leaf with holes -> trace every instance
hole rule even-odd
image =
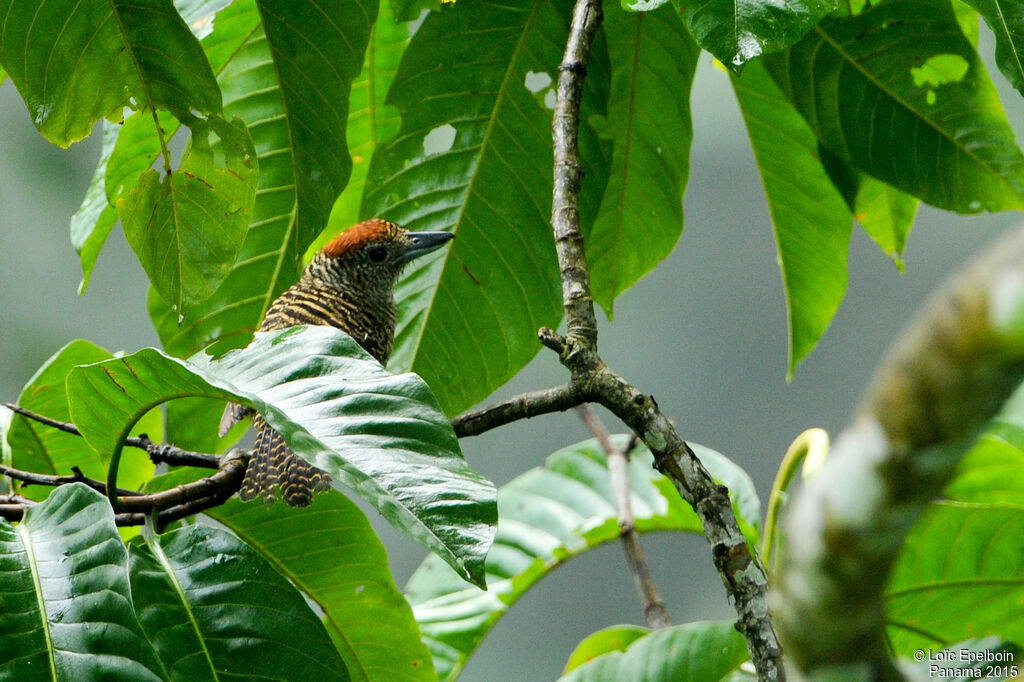
[[[135,615],[128,573],[128,554],[116,528],[109,504],[100,494],[79,483],[55,488],[46,501],[27,509],[24,521],[16,525],[0,518],[0,666],[0,679],[28,682],[62,680],[166,680],[166,673]]]
[[[611,314],[614,299],[671,253],[683,229],[682,198],[689,170],[689,151],[692,134],[689,94],[699,51],[672,7],[665,6],[653,11],[638,13],[624,11],[615,2],[606,4],[604,29],[612,65],[610,104],[606,123],[599,132],[614,142],[609,180],[595,223],[585,236],[594,299]]]
[[[761,55],[781,50],[797,42],[822,18],[836,7],[836,0],[784,0],[780,2],[765,2],[761,0],[701,0],[685,3],[677,0],[680,12],[696,41],[704,49],[712,53],[721,63],[736,68]]]
[[[765,191],[776,239],[788,307],[790,352],[788,373],[790,377],[799,362],[811,352],[827,328],[845,293],[847,276],[846,261],[852,218],[849,208],[823,168],[813,133],[765,72],[759,62],[747,66],[741,76],[733,78],[733,84],[754,150]]]
[[[133,603],[142,625],[172,679],[190,682],[227,677],[305,682],[309,680],[350,680],[345,666],[320,620],[293,585],[255,551],[229,532],[201,525],[192,525],[144,540],[138,536],[129,545],[129,562]]]
[[[362,217],[384,216],[415,230],[448,230],[459,237],[442,253],[415,261],[397,287],[400,310],[392,367],[415,370],[435,389],[443,409],[450,415],[479,401],[518,372],[540,348],[535,335],[540,325],[555,326],[562,315],[559,277],[549,219],[552,185],[551,101],[553,81],[567,35],[570,4],[564,0],[520,0],[510,3],[458,3],[427,16],[405,51],[387,98],[403,117],[397,137],[374,152],[361,213]],[[581,127],[581,161],[587,177],[580,199],[581,223],[588,227],[596,216],[607,175],[606,148],[587,124]],[[609,67],[603,41],[598,40],[589,64],[582,105],[588,115],[603,115]]]
[[[442,680],[454,680],[494,623],[539,580],[571,558],[620,536],[605,456],[597,442],[590,439],[550,455],[545,466],[532,469],[503,486],[498,495],[499,521],[497,535],[486,563],[487,593],[467,584],[435,557],[427,557],[410,579],[405,589]],[[630,458],[628,483],[638,532],[667,530],[701,533],[701,522],[668,480],[653,469],[649,452],[637,448]],[[721,454],[691,443],[698,456],[715,478],[730,489],[736,515],[750,542],[756,543],[760,507],[753,484],[745,472]],[[626,447],[628,436],[615,436],[617,447]]]
[[[185,311],[183,318],[152,291],[149,300],[149,312],[165,350],[179,357],[186,357],[215,342],[223,349],[244,346],[272,301],[298,277],[303,252],[325,225],[331,207],[347,181],[351,166],[345,142],[345,125],[350,87],[360,68],[377,9],[377,0],[320,0],[308,2],[238,0],[216,15],[216,30],[202,41],[212,63],[223,64],[216,74],[224,94],[225,116],[241,118],[247,125],[256,149],[260,172],[255,205],[241,250],[223,283],[211,297]]]
[[[964,213],[1024,208],[1024,156],[1017,147],[997,95],[975,50],[964,36],[949,3],[942,0],[903,0],[866,6],[859,15],[828,20],[815,27],[802,41],[784,53],[764,58],[769,71],[826,147],[853,167],[935,206]]]
[[[456,437],[425,383],[414,374],[389,374],[344,333],[331,327],[294,327],[288,330],[257,334],[251,346],[214,359],[202,353],[184,362],[153,349],[74,370],[68,380],[72,419],[89,442],[101,452],[113,452],[111,476],[116,475],[117,458],[125,434],[138,417],[156,405],[179,397],[202,396],[252,405],[286,439],[291,449],[368,500],[395,526],[443,557],[464,577],[482,583],[483,561],[493,536],[496,514],[494,485],[471,470],[463,459]]]
[[[31,0],[1,0],[0,23],[5,27],[0,40],[0,60],[21,94],[38,129],[50,141],[64,147],[91,134],[94,121],[108,117],[120,118],[122,107],[167,109],[179,117],[220,113],[222,96],[200,46],[169,0],[84,0],[53,0],[42,3]]]
[[[15,414],[7,436],[11,451],[11,465],[18,469],[44,474],[72,475],[72,467],[79,467],[86,476],[97,479],[104,478],[109,460],[109,452],[101,453],[90,446],[82,437],[61,431]],[[111,353],[85,340],[75,340],[65,346],[47,360],[27,383],[18,399],[19,406],[61,422],[69,420],[69,408],[66,379],[73,367],[113,358]],[[140,449],[125,458],[121,481],[123,487],[136,489],[153,475],[154,465]],[[157,410],[145,415],[133,429],[132,434],[146,433],[157,442],[162,438],[162,418]],[[42,500],[52,491],[45,486],[21,486],[19,493],[33,499]]]

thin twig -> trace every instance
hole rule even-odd
[[[523,393],[502,402],[466,412],[453,418],[451,422],[457,436],[462,437],[479,435],[487,431],[512,422],[554,412],[564,411],[581,404],[582,399],[571,384],[567,384],[550,388]]]
[[[73,483],[80,482],[101,493],[106,494],[106,485],[101,481],[86,477],[78,466],[72,467],[72,475],[59,476],[42,474],[24,471],[0,464],[0,475],[4,475],[30,485],[58,486]],[[137,491],[118,488],[118,495],[128,496],[141,495]]]
[[[177,466],[191,466],[207,468],[218,468],[220,458],[214,455],[187,451],[170,444],[155,444],[145,433],[138,436],[131,436],[125,439],[124,445],[145,450],[154,463],[166,463]],[[50,418],[9,402],[5,402],[4,406],[16,413],[31,420],[72,435],[81,436],[81,432],[74,424]]]
[[[590,46],[602,18],[600,0],[577,0],[559,76],[552,130],[554,153],[554,184],[551,221],[562,280],[563,302],[567,327],[565,338],[545,327],[537,332],[542,343],[559,354],[560,361],[571,373],[570,383],[585,401],[599,402],[624,422],[647,444],[655,459],[655,467],[670,478],[683,498],[691,504],[701,519],[707,539],[711,545],[713,560],[739,616],[736,626],[745,637],[752,660],[761,680],[785,680],[780,647],[767,607],[767,578],[739,529],[726,488],[716,483],[652,399],[609,369],[597,353],[597,329],[577,205],[582,173],[577,152],[580,101]]]
[[[633,578],[644,609],[647,625],[654,630],[669,626],[670,620],[666,606],[658,591],[637,532],[630,497],[628,466],[628,453],[632,448],[621,449],[614,445],[607,430],[594,412],[587,405],[581,405],[577,409],[583,422],[598,441],[605,453],[620,532],[620,539],[630,572]]]

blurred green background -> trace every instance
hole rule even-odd
[[[941,280],[981,246],[1021,218],[1015,214],[957,216],[922,207],[909,241],[903,274],[857,229],[851,243],[849,292],[823,342],[787,384],[786,311],[772,232],[759,177],[727,76],[704,54],[693,90],[694,135],[684,234],[671,258],[617,301],[614,322],[601,317],[600,346],[607,363],[654,397],[685,438],[719,450],[748,470],[764,500],[786,445],[803,429],[820,425],[835,434],[851,411],[881,354],[904,322]],[[0,86],[0,384],[0,398],[12,402],[41,362],[70,340],[84,337],[109,349],[131,351],[158,343],[145,310],[146,278],[117,227],[99,258],[87,293],[77,296],[81,271],[68,237],[69,220],[83,196],[100,149],[97,135],[63,151],[48,144],[36,132],[12,84]],[[612,544],[573,561],[544,580],[501,620],[460,678],[467,681],[554,679],[577,642],[592,631],[613,623],[643,623],[643,614],[619,547]],[[656,535],[644,537],[652,568],[674,622],[733,617],[703,537]],[[539,418],[462,442],[470,464],[499,484],[542,462],[549,452],[589,436],[573,413]],[[419,545],[392,531],[369,512],[389,548],[395,580],[402,585],[424,555]],[[554,384],[563,374],[552,354],[543,351],[524,372],[490,399]],[[982,49],[1019,138],[1024,135],[1024,104],[991,65],[992,45],[983,26]],[[605,415],[612,432],[622,429]]]

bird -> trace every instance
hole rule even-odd
[[[370,355],[383,365],[387,363],[393,348],[397,314],[393,288],[404,267],[413,259],[436,250],[455,237],[453,233],[442,231],[410,231],[394,222],[374,217],[354,225],[326,244],[305,268],[298,282],[285,291],[270,305],[258,327],[258,331],[274,331],[301,324],[331,326],[346,332]],[[222,438],[232,426],[251,414],[257,437],[239,494],[243,502],[262,497],[267,506],[275,501],[278,486],[282,498],[291,506],[304,507],[311,503],[314,493],[329,489],[331,482],[329,474],[315,467],[291,451],[282,436],[250,408],[229,402],[221,418],[219,432]]]

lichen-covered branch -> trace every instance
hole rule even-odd
[[[475,436],[512,422],[554,412],[564,411],[580,405],[584,400],[570,383],[560,386],[524,393],[501,402],[479,409],[472,410],[453,418],[451,422],[457,437]]]
[[[887,577],[909,529],[947,481],[971,437],[996,411],[1024,377],[1024,340],[1019,329],[1024,315],[1024,226],[1000,240],[938,292],[885,358],[852,425],[838,437],[822,470],[807,482],[784,513],[774,604],[780,632],[791,656],[809,675],[826,668],[844,679],[903,680],[888,656],[884,627],[884,589]]]
[[[564,56],[560,66],[552,131],[554,148],[554,179],[552,223],[561,275],[567,332],[564,338],[548,328],[538,330],[541,343],[555,351],[571,375],[570,383],[585,400],[602,404],[624,422],[647,444],[655,459],[655,466],[672,480],[680,494],[693,506],[703,523],[705,534],[712,546],[712,557],[738,613],[737,627],[744,635],[755,667],[761,680],[785,680],[780,647],[767,609],[767,580],[763,569],[751,553],[734,516],[727,490],[713,479],[658,407],[654,400],[607,368],[597,353],[597,330],[577,203],[583,174],[577,152],[580,99],[591,43],[602,18],[599,0],[577,0]]]

